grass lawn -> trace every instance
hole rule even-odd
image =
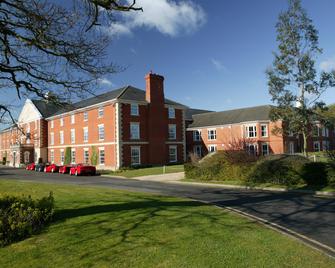
[[[166,168],[162,167],[163,166],[146,168],[132,169],[123,170],[112,172],[114,171],[103,171],[100,173],[104,174],[122,176],[129,178],[142,176],[163,174],[165,169],[165,174],[166,173],[170,173],[183,172],[184,170],[184,165],[169,165],[171,166],[166,166],[164,167]]]
[[[51,189],[54,193],[56,208],[55,221],[43,232],[25,240],[0,249],[0,267],[147,267],[334,267],[335,261],[293,239],[221,209],[184,199],[166,197],[82,186],[65,186],[0,180],[0,194],[29,194],[36,198],[47,195]]]

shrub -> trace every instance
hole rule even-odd
[[[98,162],[98,154],[95,146],[92,146],[91,149],[91,155],[90,162],[91,160],[91,165],[96,166]]]
[[[311,162],[306,158],[301,156],[291,155],[273,155],[264,158],[256,163],[252,169],[248,177],[247,181],[253,183],[269,183],[285,185],[289,186],[298,184],[303,182],[301,178],[301,171],[304,165]]]
[[[247,175],[251,165],[257,160],[243,151],[221,151],[214,154],[210,154],[198,162],[188,163],[184,165],[185,173],[185,177],[188,179],[195,179],[207,181],[214,180],[218,181],[221,180],[244,180]]]
[[[6,157],[3,157],[2,161],[2,165],[5,165],[7,161],[6,162]]]
[[[304,164],[301,173],[302,178],[307,185],[313,185],[318,186],[327,184],[327,164],[323,162],[312,162]]]
[[[329,164],[328,165],[326,170],[327,174],[327,183],[332,186],[335,186],[335,164],[334,162]]]
[[[45,224],[49,222],[53,214],[54,200],[52,193],[48,196],[38,200],[34,200],[30,197],[23,197],[7,196],[0,199],[0,246],[5,246],[13,242],[21,240],[41,230]]]
[[[69,165],[71,162],[71,147],[66,147],[65,151],[64,164],[65,165]]]

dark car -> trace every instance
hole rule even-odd
[[[35,166],[35,171],[42,172],[44,172],[45,167],[49,166],[49,165],[44,163],[40,163]]]
[[[78,164],[73,166],[70,168],[70,175],[77,175],[75,176],[84,175],[96,175],[96,170],[95,166],[93,166],[82,164]]]

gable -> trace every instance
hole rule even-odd
[[[22,123],[29,122],[42,118],[42,116],[31,100],[27,99],[24,105],[18,118],[18,123]]]

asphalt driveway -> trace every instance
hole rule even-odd
[[[142,181],[131,179],[109,178],[100,176],[86,177],[75,177],[67,175],[34,172],[21,169],[16,169],[5,167],[0,167],[0,179],[15,179],[39,182],[98,186],[119,189],[151,193],[190,198],[211,203],[223,207],[229,207],[236,209],[287,228],[332,248],[327,252],[334,256],[333,248],[335,251],[335,199],[315,197],[309,194],[285,193],[277,193],[254,190],[237,190],[206,186],[194,185],[188,185],[170,182],[168,183],[152,181]]]

